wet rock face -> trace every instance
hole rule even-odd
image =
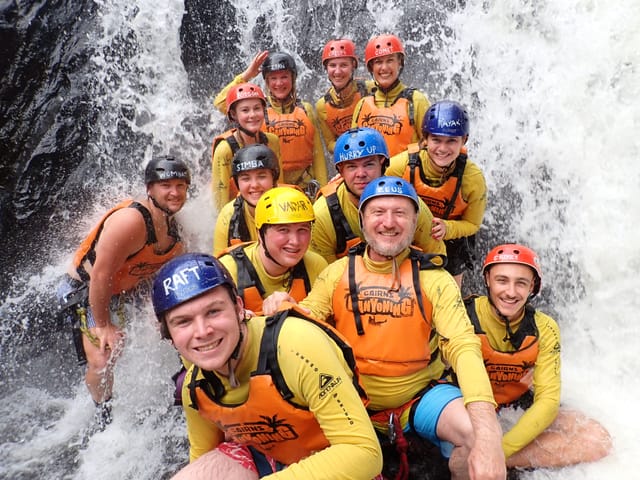
[[[55,2],[3,2],[0,7],[0,143],[0,237],[10,239],[3,249],[3,265],[17,263],[43,230],[49,227],[46,221],[57,204],[57,199],[65,196],[65,183],[81,162],[91,122],[95,114],[89,101],[84,71],[90,54],[84,40],[93,16],[93,2],[82,0],[67,0]],[[15,236],[15,231],[20,231],[23,235]]]

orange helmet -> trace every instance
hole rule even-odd
[[[370,71],[369,65],[370,61],[376,58],[396,53],[401,54],[403,63],[404,62],[405,52],[401,41],[397,36],[390,34],[384,34],[372,38],[367,44],[365,50],[365,63]]]
[[[534,281],[534,286],[532,296],[534,296],[540,291],[541,285],[542,273],[537,254],[532,250],[522,245],[516,244],[504,244],[495,247],[488,253],[485,259],[482,271],[483,276],[491,266],[500,263],[511,263],[520,264],[528,266],[533,270],[536,277]]]
[[[344,58],[342,57],[352,58],[355,62],[356,69],[358,65],[358,59],[356,55],[356,47],[353,41],[346,39],[338,39],[336,40],[330,40],[324,47],[322,55],[322,63],[325,67],[327,61],[334,58]]]
[[[232,120],[228,113],[232,110],[232,106],[239,101],[247,99],[256,98],[261,100],[265,108],[267,104],[265,96],[261,88],[255,84],[249,83],[241,83],[230,88],[226,97],[226,105],[227,115],[231,121]]]

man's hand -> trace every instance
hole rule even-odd
[[[502,430],[497,419],[494,406],[488,402],[472,402],[466,405],[474,429],[475,441],[468,458],[470,480],[506,480],[506,465],[504,453],[502,446]]]

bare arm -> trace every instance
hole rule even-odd
[[[114,213],[106,220],[95,249],[96,253],[96,260],[91,270],[89,289],[89,303],[97,326],[90,332],[97,337],[100,342],[100,348],[102,352],[107,346],[113,349],[118,335],[116,327],[111,323],[109,306],[111,300],[115,274],[124,264],[128,257],[143,247],[146,241],[146,229],[143,217],[137,210],[130,208],[124,208]]]
[[[506,476],[506,465],[501,443],[502,437],[502,431],[495,412],[494,405],[488,402],[471,402],[466,405],[474,431],[475,441],[468,458],[469,471],[471,480],[504,480]]]

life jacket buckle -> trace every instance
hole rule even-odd
[[[389,416],[388,425],[388,430],[387,434],[390,442],[393,444],[395,443],[397,436],[395,425],[395,415],[392,411]]]

